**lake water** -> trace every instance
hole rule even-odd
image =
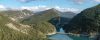
[[[83,37],[70,35],[62,34],[57,34],[49,36],[49,39],[54,40],[94,40],[87,37]],[[61,33],[64,32],[62,29],[60,31]]]

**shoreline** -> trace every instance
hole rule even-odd
[[[56,32],[52,32],[52,33],[45,34],[47,35],[50,36],[48,35],[52,35],[56,34]]]

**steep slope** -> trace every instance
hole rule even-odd
[[[51,19],[50,22],[51,23],[54,25],[55,25],[57,32],[59,32],[63,25],[67,24],[76,14],[72,12],[59,12],[59,16]]]
[[[53,26],[50,22],[49,24],[49,20],[57,16],[58,16],[58,12],[54,9],[48,9],[50,10],[43,11],[40,13],[32,16],[28,18],[23,20],[22,22],[21,20],[21,23],[31,25],[29,26],[34,26],[32,27],[36,29],[39,30],[45,34],[54,33],[56,32],[54,25]]]
[[[70,22],[63,27],[63,29],[64,29],[66,33],[71,32],[72,33],[76,33],[81,34],[79,33],[86,34],[90,34],[91,36],[91,33],[94,33],[94,34],[99,32],[100,32],[100,3],[99,5],[89,8],[88,8],[84,10],[80,13],[75,16]],[[93,34],[92,34],[92,35],[93,35]]]
[[[72,18],[76,15],[76,13],[70,12],[64,12],[60,13],[60,15],[61,17]]]
[[[63,17],[57,16],[59,17],[55,17],[48,21],[51,23],[56,27],[57,32],[59,32],[63,25],[68,23],[70,19],[65,17]]]
[[[0,12],[1,13],[7,16],[12,20],[14,21],[18,21],[22,19],[30,16],[33,15],[33,12],[26,9],[22,10],[9,10]]]
[[[21,23],[16,23],[9,19],[8,17],[1,14],[0,15],[0,40],[43,40],[45,37],[45,35],[41,32],[27,25],[19,24]]]

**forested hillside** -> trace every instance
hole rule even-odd
[[[95,33],[99,33],[100,31],[100,3],[99,5],[89,8],[88,8],[84,10],[80,13],[75,16],[70,22],[63,27],[63,29],[64,29],[66,33],[71,32],[72,33],[76,33],[81,34],[79,33],[86,34]]]

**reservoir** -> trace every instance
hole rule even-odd
[[[51,35],[50,34],[49,39],[54,40],[94,40],[88,37],[84,37],[80,36],[82,37],[78,36],[70,35],[57,33],[58,34]],[[60,32],[63,33],[65,32],[61,29]]]

